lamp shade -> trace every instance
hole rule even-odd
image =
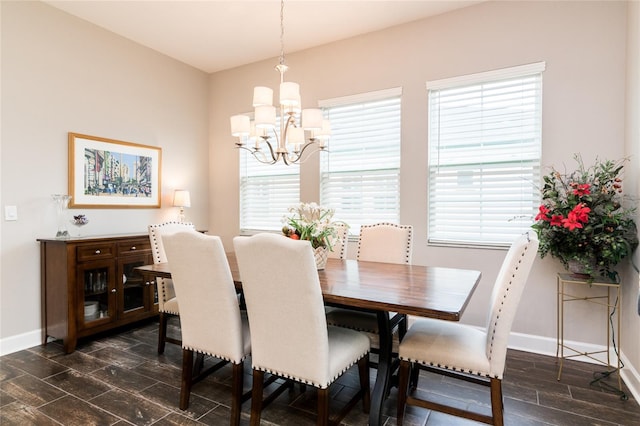
[[[304,138],[304,129],[303,129],[299,127],[290,127],[288,131],[288,141],[286,142],[293,144],[300,144],[304,143],[305,139]]]
[[[292,82],[282,82],[280,85],[280,105],[287,107],[296,107],[300,105],[300,95],[299,84]]]
[[[318,130],[322,129],[323,121],[323,114],[321,109],[306,109],[302,110],[302,125],[304,129],[309,130]]]
[[[235,115],[230,117],[230,121],[231,129],[232,136],[236,137],[245,136],[250,134],[250,118],[245,115]]]
[[[256,128],[271,128],[275,125],[276,117],[276,111],[275,107],[271,106],[259,106],[255,108],[255,124]]]
[[[190,207],[190,194],[188,190],[175,190],[174,194],[173,205],[173,206],[178,207]]]
[[[323,118],[322,123],[322,128],[316,137],[323,139],[328,139],[331,135],[331,125],[329,120]]]
[[[260,86],[254,87],[253,107],[262,106],[273,106],[273,91],[271,88]]]

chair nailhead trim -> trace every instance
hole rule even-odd
[[[501,379],[501,378],[498,374],[493,375],[487,372],[474,371],[469,369],[464,369],[446,365],[439,364],[431,362],[424,362],[424,361],[401,357],[401,360],[426,366],[438,368],[458,372],[468,374],[476,375],[481,377]]]
[[[172,225],[176,225],[193,226],[193,224],[189,222],[184,222],[170,221],[159,224],[152,224],[148,226],[149,231],[152,242],[155,249],[152,252],[154,263],[161,263],[160,253],[159,246],[159,240],[160,236],[159,232],[161,228]],[[167,300],[164,285],[157,285],[159,292],[158,296],[164,304]],[[175,315],[179,315],[179,312],[163,311],[164,312],[170,313]],[[165,279],[157,278],[156,281],[157,282]]]
[[[263,368],[252,366],[252,368],[272,374],[283,378],[295,380],[301,383],[311,385],[317,388],[322,389],[326,389],[333,383],[343,374],[356,363],[361,359],[369,354],[368,350],[359,356],[331,379],[328,383],[322,384],[317,383],[303,379],[271,369]]]
[[[523,250],[520,255],[521,258],[518,260],[518,264],[515,268],[515,272],[512,275],[511,280],[505,290],[505,293],[503,294],[498,315],[496,316],[496,320],[493,325],[491,338],[491,342],[489,347],[489,351],[488,358],[491,361],[493,353],[493,346],[494,342],[497,323],[500,318],[500,314],[502,311],[502,307],[504,304],[510,290],[517,272],[520,268],[520,264],[522,263],[522,257],[524,257],[529,247],[529,242],[524,246]]]
[[[393,223],[387,222],[382,222],[380,223],[366,225],[362,225],[361,228],[369,228],[379,226],[389,226],[408,230],[407,247],[406,245],[405,262],[406,264],[410,264],[411,255],[412,251],[412,225],[401,225]],[[358,246],[357,259],[360,255],[360,241],[358,241]]]
[[[214,357],[218,359],[230,362],[236,364],[238,364],[246,359],[246,355],[244,355],[239,359],[241,360],[233,360],[225,356],[200,350],[195,349],[191,347],[183,345],[182,348],[196,353],[200,353]]]

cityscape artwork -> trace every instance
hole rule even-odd
[[[161,148],[73,133],[69,133],[69,191],[72,196],[69,207],[100,208],[160,207],[160,172]]]

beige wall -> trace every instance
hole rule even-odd
[[[634,194],[636,200],[640,200],[640,1],[633,1],[628,4],[627,47],[627,72],[626,79],[627,85],[625,139],[625,152],[631,159],[632,167],[628,168],[627,173],[625,191],[630,194]],[[627,271],[630,278],[624,287],[623,296],[623,322],[624,326],[623,341],[623,353],[628,359],[629,363],[635,370],[635,376],[624,370],[624,380],[636,389],[640,389],[640,318],[639,307],[640,279],[639,272],[628,266]],[[640,265],[640,250],[636,250],[634,258],[636,265]],[[640,225],[640,209],[636,216],[636,223]]]
[[[193,207],[186,212],[198,227],[208,227],[208,182],[206,178],[208,167],[208,79],[206,74],[39,2],[1,2],[2,105],[0,206],[15,205],[18,209],[18,222],[1,221],[0,338],[3,352],[26,342],[39,343],[40,314],[39,249],[36,238],[56,236],[56,216],[50,194],[67,192],[67,132],[75,132],[162,147],[162,209],[77,210],[87,215],[90,221],[82,233],[94,235],[130,232],[145,233],[147,224],[175,217],[178,211],[170,206],[173,188],[182,187],[190,189]]]
[[[425,81],[546,60],[543,82],[543,166],[573,166],[573,153],[580,152],[587,163],[597,157],[616,159],[625,156],[626,3],[621,2],[491,2],[286,56],[290,69],[286,79],[300,83],[303,107],[315,106],[318,100],[399,86],[403,88],[402,102],[401,221],[415,226],[414,263],[472,268],[483,271],[482,282],[463,318],[467,323],[484,324],[490,290],[506,251],[432,247],[426,244],[427,133]],[[274,59],[214,74],[211,79],[211,190],[210,223],[222,236],[228,248],[238,229],[238,160],[229,131],[228,116],[249,111],[253,85],[276,86],[278,79]],[[514,339],[514,345],[525,345],[531,349],[555,353],[556,320],[555,309],[555,274],[562,267],[554,259],[537,260],[513,328],[514,332],[528,335],[527,340]],[[567,326],[567,338],[597,344],[605,329],[604,316],[596,321],[591,308],[578,308]],[[318,200],[317,157],[304,164],[302,171],[301,200],[308,201]],[[625,334],[638,333],[637,323]],[[635,282],[624,282],[625,288],[633,286]],[[350,257],[356,252],[351,244]]]

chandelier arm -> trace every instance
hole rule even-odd
[[[298,153],[298,158],[302,157],[302,155],[307,148],[314,145],[314,143],[312,142],[307,142],[300,151],[299,155]],[[310,153],[321,152],[319,151],[324,151],[324,148],[317,147],[315,151],[310,152]]]
[[[314,146],[314,142],[307,142],[302,148],[297,155],[294,160],[290,160],[291,163],[302,163],[306,160],[301,160],[304,153],[310,146]],[[309,151],[309,155],[313,154],[317,152],[325,151],[327,150],[323,147],[324,148],[317,147],[314,151]]]
[[[262,153],[261,151],[249,148],[246,147],[241,145],[237,145],[237,148],[242,149],[243,149],[249,152],[253,155],[255,159],[261,163],[271,165],[276,164],[277,160],[266,160],[258,156],[258,153]]]
[[[278,159],[273,157],[270,161],[265,155],[263,159],[258,156],[259,153],[264,155],[262,152],[258,151],[251,151],[255,159],[259,162],[263,164],[269,165],[273,165],[277,163]]]
[[[268,141],[269,137],[267,136],[263,136],[262,138],[263,140],[267,145],[269,149],[272,158],[274,162],[274,163],[278,161],[279,156],[276,151],[274,151],[273,147],[269,140]],[[279,143],[278,139],[277,134],[275,134],[276,138],[276,143]]]
[[[288,152],[287,147],[286,149],[288,130],[291,126],[295,127],[295,119],[292,113],[287,113],[288,117],[285,123],[283,112],[281,112],[281,134],[280,141],[278,141],[278,152],[283,153]]]

